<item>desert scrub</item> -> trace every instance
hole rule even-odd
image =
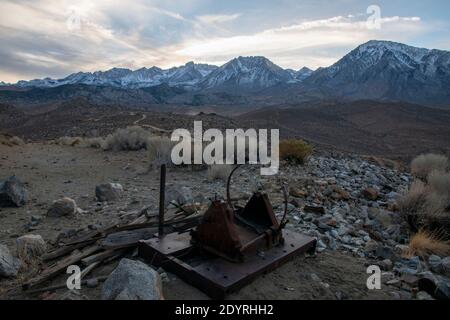
[[[288,161],[294,163],[302,164],[302,165],[306,163],[308,159],[311,155],[313,151],[312,146],[302,140],[296,139],[289,139],[287,140],[282,140],[279,145],[280,159]]]
[[[10,147],[24,145],[25,143],[22,139],[16,136],[14,136],[6,134],[0,134],[0,144],[5,145]]]
[[[448,167],[448,159],[445,155],[431,154],[424,154],[426,155],[421,155],[415,158],[411,163],[411,173],[415,176],[422,179],[426,179],[428,175],[434,171],[443,172],[445,173]]]
[[[430,186],[419,180],[415,180],[412,184],[407,192],[397,200],[400,213],[409,226],[412,231],[416,232],[423,228],[426,228],[431,231],[436,231],[443,232],[443,234],[447,239],[450,235],[450,213],[448,212],[449,198],[447,194],[440,193],[435,190],[436,186]]]
[[[221,180],[226,181],[228,177],[233,169],[233,165],[220,164],[216,164],[214,165],[210,165],[208,168],[207,176],[209,181]]]
[[[163,136],[161,137],[158,136],[148,137],[146,144],[147,151],[148,157],[150,161],[150,166],[153,167],[159,166],[163,164],[170,165],[172,164],[171,156],[171,152],[173,147],[175,143],[168,138]]]
[[[427,182],[430,187],[431,190],[436,193],[440,195],[447,196],[448,199],[450,199],[450,172],[433,171],[428,175],[427,180]]]
[[[150,137],[150,133],[146,130],[139,126],[132,126],[125,128],[116,130],[113,134],[108,135],[105,140],[103,147],[104,150],[125,151],[136,151],[147,148],[147,144]]]
[[[73,146],[78,146],[83,142],[84,138],[80,137],[72,137],[64,136],[66,137],[62,137],[56,140],[56,144],[63,146],[70,146],[75,147]]]
[[[416,234],[412,236],[409,242],[408,248],[403,252],[403,256],[408,257],[417,256],[426,257],[431,255],[446,256],[450,255],[450,242],[445,240],[442,235],[436,232],[432,232],[421,229]]]

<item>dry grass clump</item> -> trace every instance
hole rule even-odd
[[[439,171],[433,171],[428,175],[427,179],[428,185],[429,185],[431,190],[436,193],[440,195],[446,196],[450,199],[450,172],[448,173],[443,172]]]
[[[81,147],[88,148],[103,149],[105,145],[105,141],[103,138],[99,137],[95,137],[95,138],[84,138],[80,144]]]
[[[280,159],[282,160],[286,160],[290,162],[301,164],[305,164],[312,153],[313,149],[311,145],[302,140],[296,139],[291,139],[287,140],[282,140],[279,145]]]
[[[409,242],[408,249],[402,254],[406,257],[417,256],[426,257],[430,255],[447,256],[450,254],[450,242],[444,240],[442,236],[438,233],[428,231],[421,229],[413,236],[411,238]]]
[[[147,139],[147,143],[146,147],[148,151],[148,156],[152,166],[159,166],[163,164],[169,165],[172,163],[171,158],[171,152],[173,147],[175,143],[167,137],[163,137],[155,136]]]
[[[217,180],[221,180],[226,181],[228,178],[230,174],[233,169],[233,165],[220,164],[216,164],[208,167],[208,173],[207,171],[208,180],[213,181]]]
[[[135,151],[147,148],[147,145],[150,134],[148,131],[139,126],[133,126],[122,129],[117,129],[114,133],[107,136],[104,143],[103,148],[104,150],[125,151]]]
[[[25,143],[21,138],[7,134],[0,134],[0,143],[1,145],[5,145],[10,147],[24,145]]]
[[[445,155],[431,154],[424,154],[426,155],[421,155],[417,157],[412,161],[411,166],[411,173],[417,177],[424,179],[433,171],[446,172],[448,165],[448,159]]]
[[[67,137],[62,137],[56,140],[56,144],[64,146],[76,146],[80,145],[83,141],[84,139],[81,137],[69,137],[65,136]]]

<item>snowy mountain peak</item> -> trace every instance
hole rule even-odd
[[[253,90],[265,88],[284,82],[292,81],[292,76],[290,72],[281,68],[273,63],[267,58],[259,56],[243,57],[241,56],[232,60],[212,72],[200,83],[200,86],[205,89],[222,89],[233,90],[238,88]]]

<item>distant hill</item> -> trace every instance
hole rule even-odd
[[[402,103],[382,103],[374,101],[353,101],[347,102],[323,101],[280,108],[270,107],[250,112],[239,116],[239,120],[248,122],[249,126],[279,128],[283,137],[300,137],[321,145],[352,152],[374,155],[387,155],[402,158],[411,156],[430,151],[439,152],[450,155],[450,111],[429,108],[424,106]]]

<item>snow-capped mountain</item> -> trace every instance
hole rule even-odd
[[[225,90],[229,91],[235,89],[260,89],[270,87],[280,83],[285,83],[292,80],[292,75],[287,71],[276,65],[266,58],[264,57],[239,57],[230,61],[212,72],[201,81],[198,85],[203,89]]]
[[[104,86],[110,86],[124,88],[140,88],[156,86],[167,83],[172,86],[191,86],[196,84],[218,67],[205,64],[196,64],[190,62],[183,66],[164,70],[157,67],[143,68],[133,71],[129,69],[119,68],[114,68],[107,71],[87,72],[80,72],[72,74],[65,78],[56,80],[48,78],[28,81],[20,81],[15,85],[23,88],[27,87],[48,88],[64,85],[77,84]]]
[[[313,70],[312,70],[307,67],[303,67],[303,68],[296,72],[295,71],[294,77],[296,81],[301,82],[302,82],[308,78],[313,72]]]
[[[195,105],[219,97],[229,97],[230,101],[234,101],[231,97],[262,95],[266,94],[279,103],[301,101],[316,98],[331,98],[401,101],[426,105],[450,107],[450,52],[446,51],[418,48],[394,42],[373,40],[357,47],[332,66],[320,68],[314,71],[305,67],[299,70],[283,69],[264,57],[238,57],[219,67],[215,66],[190,62],[183,66],[164,70],[157,67],[143,68],[134,71],[117,67],[107,71],[87,72],[79,72],[58,80],[47,78],[28,81],[20,81],[14,85],[1,83],[0,86],[15,86],[23,88],[38,88],[45,89],[58,87],[64,85],[84,85],[118,89],[123,96],[131,95],[138,96],[134,90],[149,88],[144,94],[157,94],[156,101],[168,101],[176,103],[190,103]],[[216,95],[222,92],[228,95]]]
[[[356,48],[332,66],[318,70],[305,80],[304,84],[310,88],[320,88],[322,92],[329,93],[334,96],[357,99],[395,100],[404,101],[429,105],[434,103],[439,104],[443,101],[450,101],[450,52],[446,51],[418,48],[394,42],[373,40],[366,43]]]

